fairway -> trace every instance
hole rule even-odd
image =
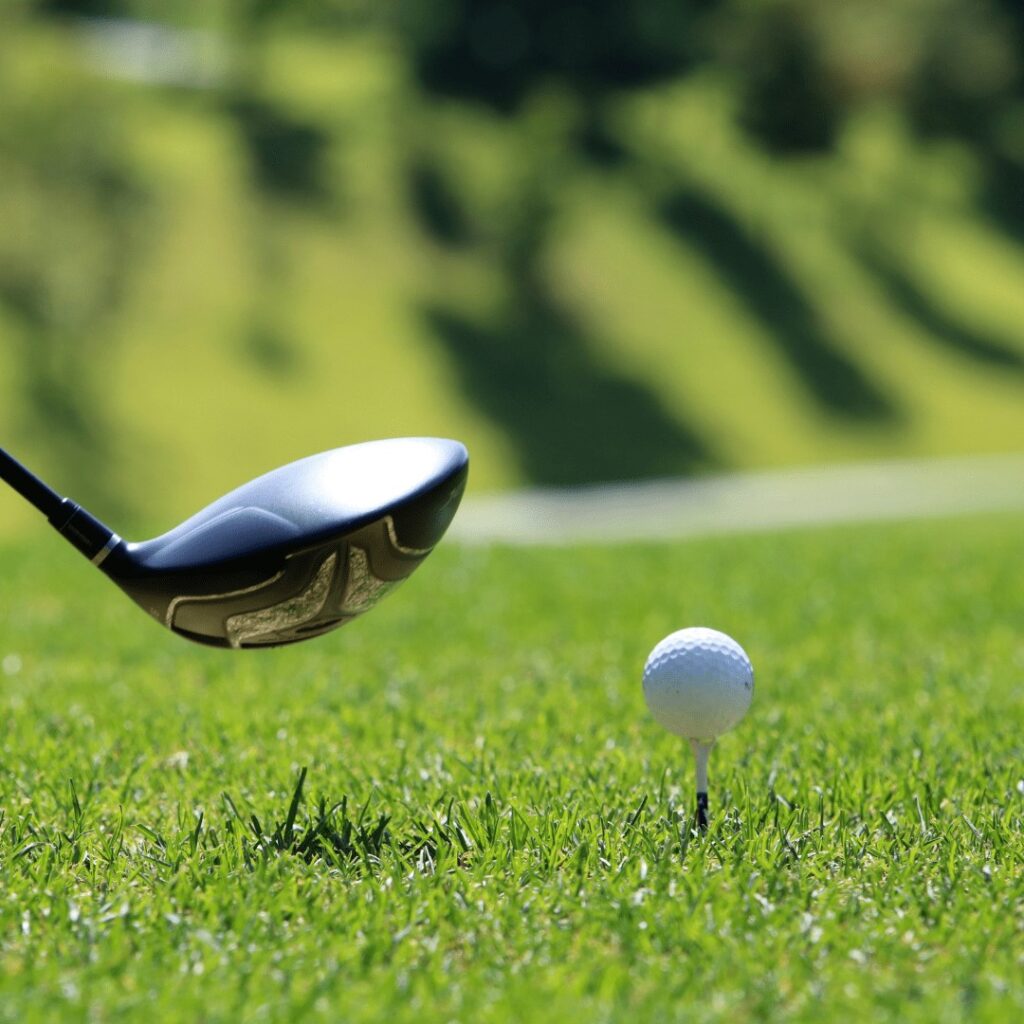
[[[24,544],[0,546],[0,1021],[401,1021],[1014,1020],[1024,1015],[1024,588],[1020,556],[1024,517],[1016,514],[913,523],[834,527],[659,544],[510,549],[443,544],[421,571],[365,619],[311,643],[265,652],[221,652],[190,645],[157,627],[59,539],[37,530]],[[639,677],[649,648],[672,629],[705,623],[736,636],[754,661],[756,690],[750,713],[711,754],[709,833],[691,837],[692,761],[687,745],[660,729],[644,708]]]

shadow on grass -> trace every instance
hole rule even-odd
[[[895,401],[832,341],[813,307],[796,282],[779,265],[771,251],[709,197],[691,189],[679,189],[660,206],[661,221],[678,238],[690,244],[707,259],[759,321],[809,393],[827,413],[849,419],[869,421],[892,421],[900,414]]]
[[[413,159],[407,168],[407,185],[412,211],[421,227],[433,240],[442,245],[454,248],[464,247],[474,241],[473,230],[459,197],[458,189],[444,169],[428,157],[421,155]]]
[[[983,182],[980,196],[982,209],[992,227],[1017,244],[1024,244],[1024,158],[1019,156],[1015,159],[1009,158],[987,146],[981,146],[980,152],[983,171]]]
[[[302,376],[306,368],[306,361],[299,347],[290,340],[285,333],[271,324],[254,320],[242,336],[239,347],[240,353],[254,369],[271,379],[282,382]]]
[[[546,295],[528,286],[517,291],[518,306],[494,322],[478,323],[450,309],[431,307],[424,312],[430,329],[452,358],[467,396],[502,429],[517,448],[521,466],[530,480],[543,485],[565,485],[686,474],[719,464],[708,442],[660,403],[658,397],[638,383],[623,378],[598,363],[580,326]]]
[[[893,258],[876,247],[858,246],[856,251],[861,263],[878,281],[889,301],[902,313],[914,321],[927,335],[929,339],[956,353],[993,367],[1024,373],[1024,353],[982,332],[975,330],[946,313],[922,290]]]
[[[235,121],[249,161],[249,167],[254,185],[268,197],[280,198],[314,207],[325,207],[333,198],[327,159],[330,142],[329,134],[317,124],[299,119],[282,108],[245,93],[228,99],[227,110]]]

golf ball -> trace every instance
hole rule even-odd
[[[643,673],[643,690],[646,703],[657,721],[672,733],[700,742],[710,742],[736,725],[749,708],[753,694],[753,669],[749,658],[741,646],[728,635],[710,628],[692,627],[673,632],[658,643],[648,656]]]

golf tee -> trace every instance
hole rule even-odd
[[[707,743],[692,739],[690,743],[695,757],[696,777],[696,821],[699,831],[706,831],[708,823],[708,781],[707,770],[709,757],[714,741]]]

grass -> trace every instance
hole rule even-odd
[[[1020,516],[784,533],[666,545],[526,551],[442,548],[407,586],[364,620],[313,644],[251,655],[206,651],[164,633],[46,534],[0,551],[0,760],[0,1020],[485,1020],[1011,1020],[1023,1011],[1024,816]],[[749,718],[712,754],[712,824],[705,838],[687,833],[692,804],[690,752],[645,714],[638,679],[647,650],[671,628],[703,621],[736,634],[754,660],[758,688]]]
[[[533,482],[552,445],[533,403],[586,440],[609,428],[671,462],[680,448],[677,433],[692,434],[717,469],[1013,450],[1024,430],[1022,245],[978,211],[978,168],[967,150],[913,140],[892,110],[866,111],[851,121],[834,156],[810,161],[771,160],[735,129],[729,90],[712,73],[623,100],[612,129],[631,159],[617,169],[586,164],[565,143],[573,113],[553,98],[508,121],[466,107],[428,103],[414,94],[399,48],[380,38],[315,39],[282,35],[269,41],[262,89],[286,113],[325,132],[331,201],[316,210],[258,200],[237,131],[216,96],[111,84],[102,92],[132,168],[149,198],[123,300],[96,329],[94,420],[107,427],[91,463],[60,434],[51,410],[30,408],[17,341],[24,325],[0,310],[0,438],[48,477],[91,507],[90,480],[99,479],[134,513],[140,533],[183,518],[235,483],[312,452],[375,436],[432,433],[462,438],[474,454],[474,486],[487,491]],[[534,389],[515,390],[479,337],[514,338],[502,318],[521,301],[498,254],[520,230],[532,180],[549,181],[554,219],[538,260],[561,317],[525,328],[545,358],[526,352]],[[462,249],[433,241],[414,213],[407,172],[422,150],[446,167],[478,240]],[[26,109],[37,80],[61,93],[49,67],[80,64],[79,52],[61,30],[25,23],[11,52],[11,87]],[[478,342],[454,352],[425,312],[438,306],[472,322]],[[885,416],[842,409],[841,397],[814,393],[860,375]],[[664,216],[679,194],[698,197],[718,217],[691,225]],[[12,504],[0,528],[9,537],[31,524],[31,513]],[[628,389],[634,407],[608,415],[610,381]],[[96,84],[79,68],[75,88],[87,92]],[[593,444],[595,462],[609,445]]]

